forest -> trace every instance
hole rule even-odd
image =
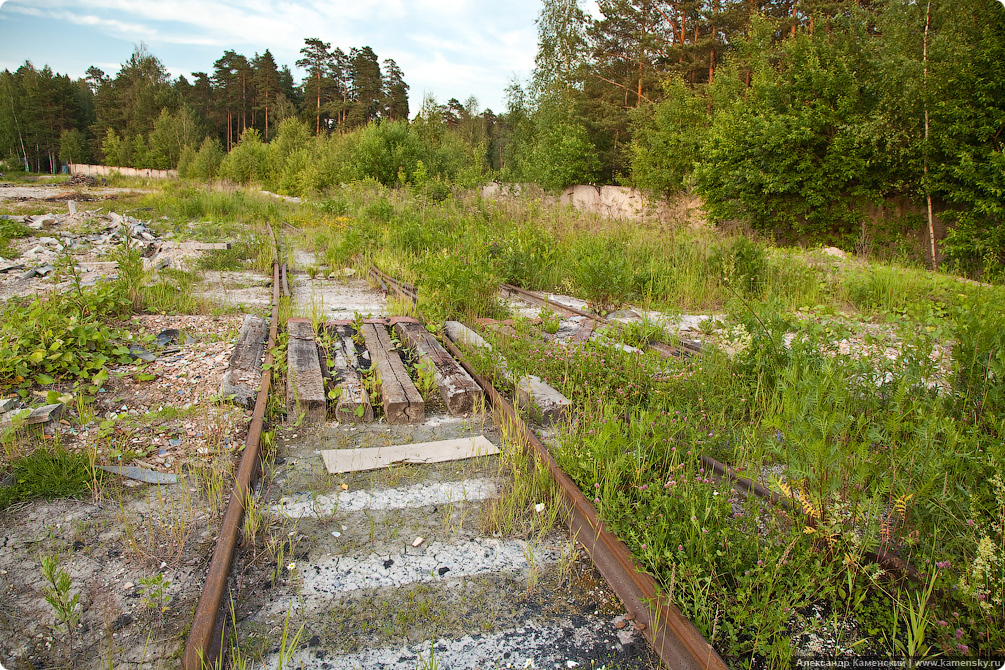
[[[905,231],[923,231],[931,240],[913,251],[918,259],[990,281],[1002,278],[1005,256],[1005,9],[997,0],[680,0],[599,0],[597,16],[586,12],[579,0],[543,0],[537,23],[538,47],[532,77],[509,85],[505,111],[480,110],[477,99],[424,100],[411,119],[405,74],[391,58],[381,61],[370,47],[343,49],[317,38],[306,38],[297,65],[307,72],[298,85],[288,65],[279,66],[268,49],[250,58],[227,49],[208,71],[172,79],[156,56],[141,44],[113,77],[92,66],[79,81],[29,63],[0,77],[0,151],[8,168],[55,173],[67,161],[178,169],[182,177],[254,182],[290,195],[322,192],[338,184],[371,178],[386,185],[420,185],[443,193],[493,180],[535,183],[552,190],[579,183],[632,185],[660,197],[683,193],[700,195],[710,221],[737,223],[782,243],[831,244],[850,250],[904,248]],[[935,218],[946,227],[936,250]]]

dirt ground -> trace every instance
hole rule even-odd
[[[81,500],[32,501],[16,504],[0,514],[0,665],[6,668],[107,667],[167,668],[176,667],[199,595],[250,420],[250,411],[221,401],[219,390],[244,315],[236,310],[249,311],[269,302],[268,278],[251,273],[231,273],[224,279],[214,275],[198,288],[217,314],[175,315],[136,315],[115,326],[154,360],[109,366],[109,377],[92,400],[72,398],[50,436],[34,430],[9,443],[24,451],[58,442],[72,452],[85,453],[95,447],[96,465],[128,465],[176,476],[176,483],[156,486],[109,473]],[[11,245],[28,266],[55,258],[55,243],[40,243],[40,235],[73,247],[74,260],[95,280],[115,272],[114,264],[101,264],[111,244],[104,240],[117,223],[104,217],[116,208],[115,196],[132,189],[88,189],[86,194],[56,186],[0,186],[0,199],[29,211],[59,211],[37,236],[13,240]],[[42,558],[55,556],[69,576],[68,598],[79,597],[79,622],[68,628],[47,600]],[[21,270],[0,276],[0,292],[5,296],[55,292],[68,287],[47,277],[20,278]],[[178,335],[159,345],[154,338],[169,328],[179,330]],[[251,289],[237,301],[228,288],[236,283]],[[77,214],[70,214],[65,199],[77,199]],[[199,252],[186,252],[179,265],[197,258]],[[99,209],[91,200],[108,197]],[[41,244],[43,250],[27,253]]]

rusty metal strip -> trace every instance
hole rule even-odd
[[[386,290],[391,290],[400,296],[409,299],[414,304],[418,303],[417,287],[402,283],[378,269],[375,265],[371,264],[370,269],[370,275]]]
[[[464,359],[457,347],[447,339],[445,346],[489,396],[491,403],[544,464],[559,488],[568,507],[570,527],[574,536],[586,549],[595,565],[638,623],[644,626],[642,631],[667,668],[690,670],[726,670],[728,666],[694,626],[676,607],[657,592],[655,580],[634,562],[626,545],[611,532],[599,517],[595,509],[572,479],[563,471],[545,446],[519,417],[511,405],[492,385],[488,379],[478,374]]]
[[[717,475],[732,480],[739,492],[745,496],[751,493],[767,500],[788,510],[794,509],[791,502],[766,488],[753,480],[742,477],[732,468],[707,455],[701,455],[701,460],[704,466],[710,469]]]
[[[222,667],[222,627],[221,606],[242,523],[247,498],[259,474],[259,447],[271,382],[272,352],[277,337],[279,316],[280,267],[274,250],[272,308],[270,329],[259,390],[243,453],[202,592],[197,607],[181,664],[182,670],[198,670]],[[269,232],[275,242],[271,227],[267,225]]]
[[[774,506],[780,507],[802,519],[808,526],[816,527],[816,520],[809,516],[800,506],[757,483],[750,479],[741,477],[734,469],[707,455],[701,455],[702,463],[719,477],[731,480],[734,484],[734,488],[742,495],[746,497],[752,494],[767,501]],[[916,582],[922,581],[920,573],[914,566],[881,547],[874,551],[870,550],[864,553],[865,557],[890,571],[899,573]]]

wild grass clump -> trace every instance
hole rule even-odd
[[[31,453],[12,462],[11,485],[0,487],[0,511],[18,502],[40,498],[48,499],[69,498],[82,495],[93,485],[100,482],[105,472],[92,468],[86,454],[70,452],[58,444],[54,446],[39,445]]]
[[[10,246],[10,241],[13,239],[22,238],[31,235],[31,229],[18,222],[5,218],[0,219],[0,257],[10,256],[14,253]]]

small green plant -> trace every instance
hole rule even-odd
[[[43,592],[46,600],[53,609],[57,621],[65,626],[72,645],[72,636],[80,617],[79,606],[79,593],[71,594],[72,581],[68,572],[59,567],[60,557],[57,553],[52,555],[40,556],[43,577],[49,584],[43,588]]]
[[[439,660],[436,655],[436,647],[435,628],[430,641],[430,653],[428,658],[426,658],[420,653],[416,662],[416,670],[439,670]]]
[[[539,317],[542,321],[542,329],[549,334],[555,334],[559,330],[561,319],[559,315],[549,308],[545,306],[539,313]]]
[[[436,365],[428,358],[422,358],[414,367],[416,378],[415,386],[425,400],[429,399],[436,388]]]
[[[10,257],[16,254],[9,246],[11,239],[27,237],[31,234],[31,229],[16,221],[5,218],[0,220],[0,256]]]
[[[166,590],[173,582],[165,579],[163,573],[158,573],[150,577],[139,579],[140,589],[143,604],[150,609],[156,609],[161,615],[166,611],[171,600],[171,596],[167,594]]]
[[[622,341],[627,345],[642,349],[655,342],[665,341],[666,337],[663,327],[648,318],[645,318],[640,321],[634,321],[626,323],[622,329],[621,334]]]
[[[306,624],[302,624],[294,635],[290,638],[290,629],[289,625],[292,612],[292,605],[288,610],[287,614],[285,618],[278,651],[278,656],[276,670],[285,670],[288,666],[292,658],[293,653],[297,650]]]

